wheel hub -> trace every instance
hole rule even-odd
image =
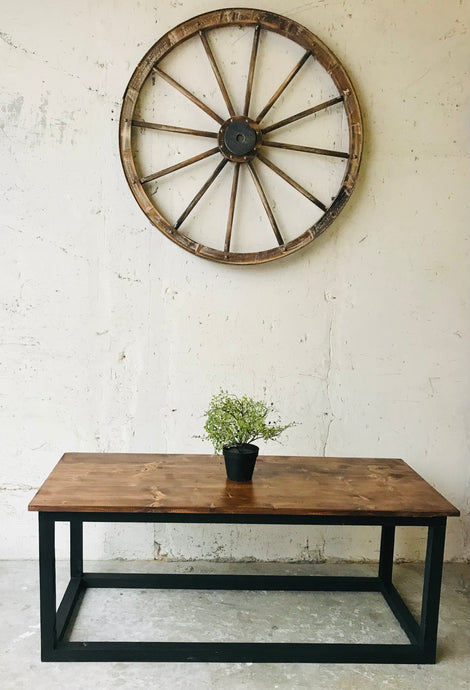
[[[245,162],[252,159],[256,155],[256,150],[261,143],[261,132],[257,123],[249,118],[242,116],[235,116],[224,122],[219,132],[218,139],[219,148],[225,157],[234,162]]]

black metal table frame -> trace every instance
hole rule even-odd
[[[121,661],[276,662],[435,663],[439,607],[446,525],[446,518],[381,517],[208,514],[166,514],[39,512],[40,617],[41,621],[41,661]],[[301,591],[368,591],[381,593],[409,639],[409,643],[399,644],[228,642],[116,642],[69,641],[67,637],[84,592],[88,587],[117,588]],[[83,522],[148,522],[276,524],[299,525],[333,524],[340,525],[373,525],[381,527],[380,557],[377,577],[345,576],[294,576],[256,575],[83,573]],[[396,526],[427,526],[428,532],[420,624],[416,621],[392,582],[394,542]],[[70,522],[70,582],[56,611],[55,521]]]

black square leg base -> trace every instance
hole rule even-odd
[[[435,663],[438,618],[446,522],[446,518],[431,518],[423,523],[428,529],[428,537],[420,624],[416,621],[392,582],[395,523],[390,520],[362,522],[360,524],[380,524],[382,528],[378,577],[344,577],[236,575],[91,573],[83,573],[83,516],[48,513],[39,513],[41,639],[41,660],[46,661],[138,661],[299,663],[326,662],[355,663]],[[112,588],[129,588],[288,591],[358,591],[381,592],[409,640],[407,644],[268,643],[180,642],[106,642],[68,641],[66,637],[72,620],[79,607],[83,592],[89,587]],[[56,611],[55,558],[54,532],[56,519],[70,521],[70,582]],[[93,522],[93,513],[85,518]]]

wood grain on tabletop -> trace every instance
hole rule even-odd
[[[170,513],[280,514],[304,515],[429,516],[459,515],[459,511],[403,461],[398,459],[299,457],[291,456],[259,456],[251,483],[240,483],[227,480],[222,456],[209,455],[162,454],[65,453],[28,506],[31,511]]]

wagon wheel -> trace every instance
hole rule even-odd
[[[307,245],[328,227],[345,205],[355,185],[360,163],[362,147],[362,122],[359,104],[349,77],[336,57],[316,36],[299,24],[283,16],[255,9],[222,9],[194,17],[168,32],[152,47],[138,65],[125,92],[120,121],[120,152],[125,175],[136,200],[151,222],[171,240],[196,255],[219,262],[239,264],[256,264],[285,256]],[[142,89],[150,80],[163,80],[185,98],[207,114],[215,124],[212,131],[136,119],[135,112]],[[201,98],[161,68],[160,61],[190,39],[201,43],[228,112],[228,117],[215,111]],[[279,86],[259,112],[253,112],[252,101],[260,37],[266,33],[279,34],[303,48],[303,55],[287,75],[281,75]],[[211,44],[211,33],[223,27],[241,27],[252,34],[248,74],[244,82],[244,105],[241,111],[236,110]],[[136,164],[136,133],[150,130],[173,133],[206,139],[213,144],[200,153],[160,169],[158,163],[148,175],[138,174]],[[234,232],[234,216],[239,197],[239,180],[242,167],[247,170],[272,230],[270,247],[259,251],[232,251]],[[319,199],[272,160],[273,149],[296,152],[292,155],[320,156],[344,161],[344,172],[341,181],[329,201]],[[267,115],[305,65],[313,60],[331,76],[337,95],[269,124],[265,124]],[[201,161],[210,157],[217,159],[216,167],[191,201],[172,221],[158,210],[154,194],[149,192],[149,183],[183,169],[190,170]],[[271,133],[300,121],[310,122],[315,114],[339,108],[347,119],[349,143],[347,152],[271,139]],[[259,171],[268,168],[322,213],[313,224],[292,240],[284,240],[284,230],[279,224]],[[190,214],[225,168],[225,174],[232,168],[232,176],[226,214],[221,226],[219,248],[207,246],[190,238]]]

